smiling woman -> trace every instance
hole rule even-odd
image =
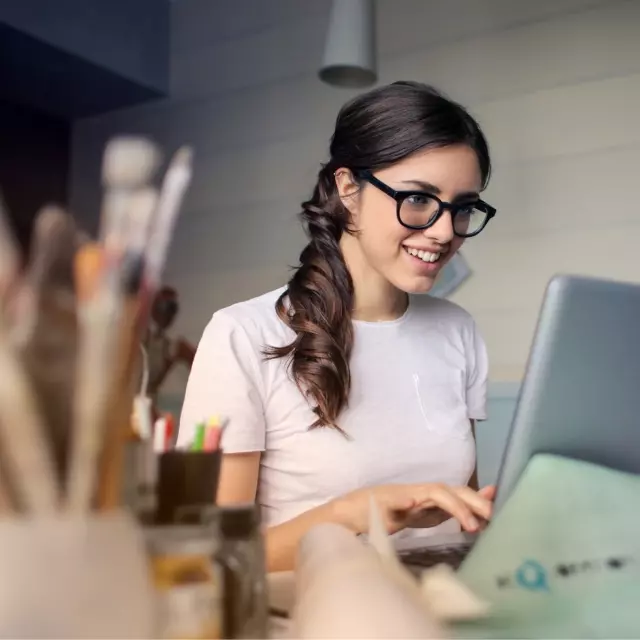
[[[313,195],[301,208],[309,239],[289,284],[278,290],[216,312],[206,329],[197,352],[186,392],[178,444],[189,443],[195,424],[211,413],[223,414],[230,420],[222,443],[225,453],[218,496],[221,504],[258,500],[267,526],[267,561],[271,571],[291,568],[299,538],[315,523],[333,520],[359,532],[366,532],[369,497],[373,491],[390,532],[415,535],[415,525],[429,523],[423,534],[458,526],[475,531],[491,513],[492,487],[477,492],[468,486],[475,470],[475,444],[471,423],[486,418],[487,353],[472,317],[453,303],[422,294],[430,291],[438,274],[467,238],[479,234],[496,213],[479,195],[490,177],[488,146],[478,125],[465,109],[430,87],[413,82],[398,82],[361,95],[341,109],[331,143],[329,161],[321,168]]]

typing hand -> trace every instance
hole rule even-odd
[[[492,511],[492,503],[495,492],[494,487],[487,487],[477,492],[468,487],[456,487],[435,483],[411,484],[385,485],[357,490],[335,501],[335,508],[339,520],[358,533],[366,533],[368,527],[370,498],[372,494],[381,512],[382,517],[389,533],[394,533],[406,527],[425,526],[434,526],[452,517],[459,521],[463,529],[472,532],[479,531],[485,522],[490,519]]]
[[[459,519],[463,529],[472,532],[480,531],[485,528],[492,515],[492,508],[496,493],[496,486],[489,485],[476,492],[476,491],[468,487],[457,487],[456,491],[467,500],[473,502],[478,508],[475,512],[478,525],[476,528],[465,526],[465,522]],[[421,505],[412,511],[408,518],[408,522],[406,526],[410,528],[429,528],[437,526],[452,518],[452,513],[436,506],[427,506]]]

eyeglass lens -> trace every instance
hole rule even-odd
[[[401,222],[410,227],[427,228],[439,214],[440,203],[427,195],[411,195],[404,199],[401,204],[399,214]],[[453,226],[456,234],[463,236],[472,235],[484,226],[488,216],[487,212],[476,206],[470,204],[452,212]]]

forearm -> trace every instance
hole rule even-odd
[[[326,523],[334,523],[348,526],[349,524],[343,510],[337,502],[333,501],[310,510],[282,524],[268,528],[266,532],[266,565],[269,572],[294,570],[299,542],[308,531],[317,524]]]

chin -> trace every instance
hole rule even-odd
[[[414,277],[410,278],[404,278],[400,281],[396,283],[397,288],[409,294],[427,294],[433,287],[435,282],[435,278],[426,276],[424,277]]]

